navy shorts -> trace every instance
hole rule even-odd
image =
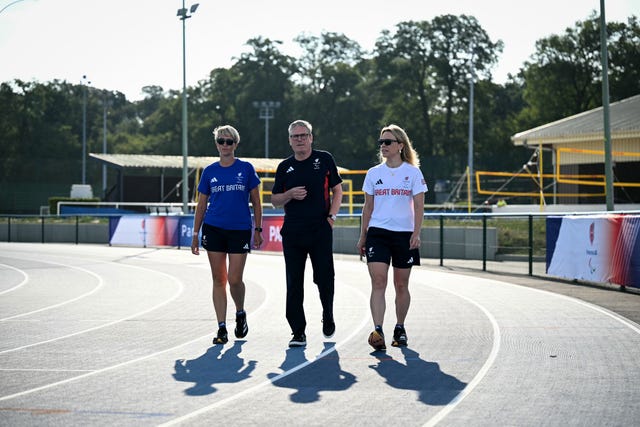
[[[227,230],[204,223],[202,227],[202,246],[205,250],[213,252],[218,252],[238,254],[249,253],[251,246],[251,230]]]
[[[381,262],[387,264],[391,264],[395,268],[410,268],[415,265],[420,265],[420,257],[418,249],[409,249],[410,243],[411,232],[406,232],[390,231],[385,229],[374,227],[370,227],[367,232],[365,247],[365,254],[368,262]]]

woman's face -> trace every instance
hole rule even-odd
[[[233,136],[227,133],[220,132],[216,139],[216,144],[218,151],[221,156],[228,155],[233,153],[237,145]]]
[[[382,133],[380,139],[379,137],[380,152],[383,158],[387,158],[399,155],[402,144],[398,142],[395,136],[390,131],[386,131]]]

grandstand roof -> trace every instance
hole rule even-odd
[[[560,144],[604,140],[604,129],[603,108],[600,107],[568,117],[531,129],[515,134],[511,138],[514,145]],[[640,138],[640,94],[610,104],[610,122],[611,140]]]
[[[176,168],[181,169],[183,166],[183,157],[176,155],[153,155],[131,154],[108,154],[90,153],[89,156],[98,161],[105,163],[110,166],[123,169],[126,168]],[[283,159],[243,158],[242,159],[249,162],[253,165],[257,172],[275,170],[277,166]],[[206,157],[188,156],[188,168],[192,169],[197,168],[203,168],[219,160],[219,157]]]

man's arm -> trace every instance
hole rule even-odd
[[[297,200],[302,200],[307,196],[307,192],[304,186],[297,186],[299,187],[294,187],[282,193],[278,193],[274,194],[272,192],[271,201],[272,205],[276,207],[284,206],[285,204],[294,199]]]

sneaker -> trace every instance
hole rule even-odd
[[[218,329],[217,335],[213,340],[213,344],[224,344],[228,342],[228,335],[227,331],[225,327],[222,327]]]
[[[407,336],[404,327],[399,326],[394,329],[394,333],[392,343],[391,345],[395,347],[407,346]]]
[[[333,319],[329,320],[323,319],[323,334],[325,338],[332,338],[335,332],[335,323]]]
[[[248,331],[248,325],[246,319],[246,312],[242,312],[241,314],[237,314],[236,317],[236,326],[234,332],[236,337],[239,338],[243,338],[247,335]]]
[[[306,335],[303,333],[294,333],[292,338],[289,343],[289,347],[298,347],[305,346],[306,344]]]
[[[368,341],[369,345],[370,345],[376,350],[382,351],[386,350],[386,346],[384,340],[384,335],[381,331],[374,330],[369,336]]]

